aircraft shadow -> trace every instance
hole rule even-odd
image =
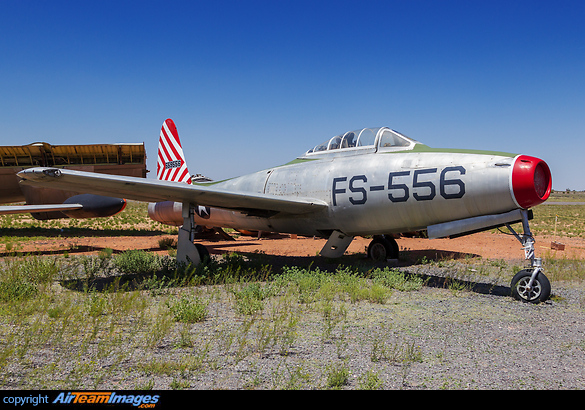
[[[471,291],[475,293],[502,296],[510,296],[512,289],[508,286],[496,285],[492,283],[479,282],[446,276],[435,275],[427,273],[416,272],[415,274],[424,279],[426,286],[438,288],[455,289],[463,289]],[[475,258],[482,258],[477,254],[431,249],[427,250],[411,250],[401,251],[402,258],[406,261],[400,266],[407,267],[413,267],[429,261],[437,262],[455,260],[467,260]]]
[[[145,283],[153,279],[160,280],[169,276],[162,273],[139,273],[135,274],[129,274],[115,275],[90,279],[86,278],[74,279],[65,279],[58,281],[62,286],[67,289],[80,292],[86,292],[90,290],[98,292],[108,292],[121,290],[126,291],[132,291],[145,289]]]
[[[89,245],[74,245],[76,246],[59,249],[49,250],[18,251],[20,250],[0,252],[0,257],[20,256],[29,255],[49,256],[50,255],[63,255],[68,254],[68,255],[102,251],[108,249],[110,249],[113,254],[117,254],[125,252],[124,250],[113,249],[104,247]],[[153,247],[151,248],[140,249],[148,252],[157,251],[162,251],[165,249],[158,247]]]
[[[99,229],[72,227],[67,229],[36,227],[32,228],[28,227],[23,227],[15,228],[9,227],[0,229],[0,236],[21,237],[28,238],[32,236],[61,237],[79,237],[83,236],[92,237],[105,237],[128,236],[155,236],[166,235],[166,232],[158,230],[126,229]]]
[[[341,267],[352,267],[359,271],[366,272],[374,268],[394,267],[409,275],[417,276],[423,279],[424,286],[436,288],[451,289],[462,289],[481,294],[500,296],[509,296],[511,292],[510,287],[456,278],[430,273],[421,273],[419,269],[413,269],[424,263],[473,258],[479,255],[466,253],[432,249],[430,250],[406,250],[401,252],[401,259],[397,261],[383,262],[373,262],[362,254],[345,255],[338,259],[333,259],[316,256],[287,256],[275,255],[253,252],[239,252],[239,254],[247,258],[251,264],[258,266],[269,265],[274,273],[278,274],[285,267],[296,266],[300,268],[319,269],[332,272]],[[95,278],[90,281],[86,279],[76,279],[62,280],[60,284],[71,290],[84,291],[90,288],[97,291],[116,289],[136,290],[144,287],[144,282],[153,279],[159,280],[166,279],[171,281],[172,275],[168,272],[160,272],[153,274],[126,274]],[[68,253],[78,253],[102,250],[98,247],[80,246],[74,249],[38,252],[38,254],[49,255]],[[220,255],[229,252],[222,248],[227,247],[233,248],[234,244],[227,245],[221,244],[207,244],[210,254]],[[153,248],[146,251],[160,251],[162,248]],[[3,256],[14,255],[6,252]],[[113,250],[115,254],[123,251]],[[444,269],[432,267],[431,269]]]
[[[450,289],[461,289],[470,291],[476,293],[488,295],[503,296],[511,296],[511,288],[508,286],[497,285],[486,283],[456,279],[448,277],[437,276],[417,273],[416,275],[424,279],[425,286],[437,288]]]
[[[401,251],[401,259],[396,262],[380,262],[376,263],[365,257],[365,254],[345,255],[338,259],[330,259],[318,256],[284,256],[241,252],[241,254],[260,264],[270,264],[275,271],[279,271],[286,266],[297,266],[301,268],[317,268],[328,271],[334,271],[340,267],[352,267],[360,271],[366,272],[374,268],[395,267],[409,275],[417,276],[423,279],[424,286],[436,288],[453,289],[461,289],[481,294],[500,296],[510,296],[512,289],[508,286],[496,285],[492,283],[487,283],[444,276],[429,273],[413,272],[407,268],[420,266],[422,261],[426,262],[464,259],[465,260],[481,256],[476,254],[430,249],[431,250]],[[220,250],[221,246],[208,245],[211,254],[219,254],[226,253]],[[433,269],[441,270],[445,268],[438,267]]]

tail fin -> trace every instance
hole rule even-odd
[[[158,180],[164,180],[176,182],[183,182],[191,184],[191,177],[188,170],[176,127],[172,119],[166,119],[163,124],[161,129],[158,148],[157,173]]]

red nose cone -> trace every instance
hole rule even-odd
[[[512,183],[513,191],[516,201],[521,208],[526,209],[537,205],[547,200],[550,194],[552,186],[552,179],[549,167],[543,160],[533,157],[522,155],[515,160],[512,176]]]

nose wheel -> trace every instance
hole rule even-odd
[[[526,269],[517,273],[514,277],[511,282],[512,295],[515,299],[535,303],[545,301],[550,296],[551,290],[551,286],[549,281],[545,275],[540,272],[537,275],[531,282],[533,271],[532,269]]]
[[[518,240],[522,243],[525,254],[525,259],[531,261],[531,268],[519,271],[513,278],[511,282],[511,293],[514,298],[526,302],[535,303],[544,302],[550,297],[551,287],[549,280],[544,274],[542,266],[542,259],[535,257],[534,239],[530,231],[528,220],[528,212],[522,209],[522,216],[523,234],[518,234],[508,223],[506,226]]]

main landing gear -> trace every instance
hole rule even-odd
[[[511,282],[511,290],[512,296],[518,300],[526,302],[537,303],[546,301],[549,297],[551,292],[551,286],[548,278],[544,275],[542,265],[542,259],[535,257],[534,239],[530,231],[528,220],[528,211],[522,210],[522,218],[523,234],[516,233],[512,227],[507,223],[506,226],[518,240],[522,243],[525,254],[525,259],[531,261],[531,267],[520,271],[514,276]]]
[[[188,265],[190,264],[197,265],[207,257],[209,257],[209,252],[203,245],[194,243],[194,239],[196,226],[194,219],[194,205],[184,201],[182,208],[183,224],[180,228],[178,233],[177,254],[177,262]]]
[[[375,235],[369,245],[367,251],[368,257],[376,262],[380,262],[389,259],[397,259],[399,255],[399,248],[397,243],[395,239],[389,236],[383,235]]]

